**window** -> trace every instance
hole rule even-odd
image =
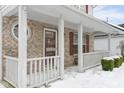
[[[75,32],[74,35],[74,40],[73,38],[74,44],[75,45],[79,44],[78,43],[78,33]]]
[[[73,39],[74,43],[73,42],[74,50],[74,54],[77,54],[78,52],[78,33],[76,32],[75,31]],[[83,40],[83,46],[82,44],[83,48],[83,51],[84,53],[87,52],[87,48],[86,39],[86,35],[84,34],[83,38],[82,36]]]
[[[18,39],[18,24],[19,23],[15,22],[12,27],[12,34],[15,39]],[[31,30],[28,26],[27,33],[27,38],[28,40],[31,36]]]
[[[78,54],[78,33],[74,33],[73,42],[74,40],[73,46],[74,46],[73,50],[74,48],[73,52],[74,50],[74,54]]]
[[[77,45],[78,43],[78,33],[76,31],[74,34],[74,39],[73,37],[74,43],[74,45]],[[81,38],[83,38],[83,45],[86,45],[86,36],[85,35]]]

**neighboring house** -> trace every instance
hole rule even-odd
[[[110,49],[111,53],[110,55],[118,55],[116,54],[120,55],[121,54],[121,50],[119,46],[121,41],[123,41],[124,39],[124,31],[123,24],[122,24],[119,26],[117,26],[113,24],[107,23],[113,27],[118,28],[116,29],[122,30],[117,34],[111,34],[111,39],[110,43],[111,43]],[[94,32],[94,49],[97,50],[106,50],[108,47],[108,43],[107,45],[108,39],[108,35],[105,33],[100,32],[96,32],[95,34]]]
[[[120,24],[118,25],[124,28],[124,24]]]
[[[4,80],[8,82],[15,87],[36,87],[44,84],[47,85],[48,83],[58,79],[64,79],[64,68],[76,65],[79,72],[83,72],[84,70],[99,64],[102,57],[109,56],[110,46],[110,34],[113,33],[117,34],[121,30],[113,27],[92,16],[92,6],[77,6],[63,6],[56,5],[54,6],[35,6],[32,5],[28,6],[0,6],[0,13],[0,80]],[[94,33],[99,31],[109,34],[108,43],[108,48],[104,51],[94,51]],[[84,11],[80,10],[84,8]]]

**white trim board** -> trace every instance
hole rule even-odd
[[[55,45],[56,52],[55,56],[57,56],[58,52],[56,51],[58,51],[57,46],[58,48],[58,38],[57,34],[58,36],[57,31],[56,29],[48,28],[44,28],[43,32],[44,30],[43,37],[43,55],[45,58],[45,32],[46,30],[51,31],[56,33],[56,47]]]

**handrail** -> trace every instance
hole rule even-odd
[[[4,58],[13,60],[18,61],[18,58],[16,57],[8,56],[4,56]]]
[[[59,58],[61,56],[48,56],[50,57],[45,57],[33,58],[28,58],[27,61],[35,60],[39,60],[51,58]]]
[[[28,58],[27,61],[35,60],[39,60],[51,58],[59,58],[61,56],[48,56],[50,57],[45,57],[33,58]],[[14,60],[18,61],[18,58],[16,57],[8,56],[4,56],[4,58]]]
[[[105,53],[109,53],[109,51],[96,51],[98,52],[93,52],[85,53],[82,55],[94,54]]]

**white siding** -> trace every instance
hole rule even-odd
[[[92,5],[88,5],[88,13],[89,15],[93,15],[93,9]]]
[[[119,48],[118,48],[120,41],[124,40],[124,37],[120,37],[116,38],[111,38],[111,55],[120,54],[121,53]],[[108,48],[108,38],[103,38],[105,39],[94,39],[94,50],[107,50]]]

